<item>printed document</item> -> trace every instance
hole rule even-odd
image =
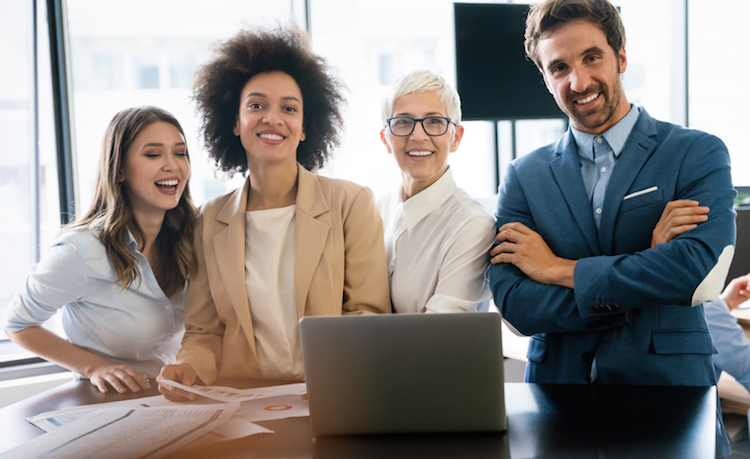
[[[305,383],[298,383],[247,389],[243,390],[229,387],[219,386],[187,386],[171,380],[159,380],[160,383],[169,385],[183,390],[192,393],[219,401],[228,402],[241,402],[289,394],[294,395],[301,395],[306,394],[306,387]]]
[[[228,421],[239,406],[238,402],[208,405],[187,405],[176,407],[163,407],[137,408],[129,407],[98,409],[88,414],[8,451],[2,454],[0,458],[24,458],[39,457],[62,458],[131,458],[142,457],[159,458],[194,440]]]

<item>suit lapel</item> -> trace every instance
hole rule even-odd
[[[590,203],[585,190],[579,165],[577,147],[570,129],[556,147],[555,156],[549,163],[554,177],[566,202],[593,254],[597,256],[600,252],[598,237]]]
[[[294,274],[295,294],[299,318],[304,316],[306,300],[314,274],[318,266],[331,231],[330,210],[328,200],[324,194],[317,176],[298,165],[298,186],[296,207],[295,261]]]
[[[236,190],[232,197],[217,214],[216,220],[227,225],[224,229],[218,232],[213,236],[212,240],[221,279],[227,294],[242,326],[253,354],[256,355],[254,333],[246,287],[245,276],[245,213],[247,202],[249,178],[241,190]]]
[[[647,161],[651,156],[656,146],[654,138],[656,134],[655,120],[642,110],[636,123],[627,140],[614,169],[606,190],[599,230],[599,238],[603,254],[608,255],[614,252],[614,229],[621,204],[636,178]]]

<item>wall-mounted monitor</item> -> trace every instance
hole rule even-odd
[[[737,227],[735,254],[729,270],[725,285],[735,278],[750,273],[750,208],[747,207],[735,208],[737,213],[736,222],[736,229]],[[750,307],[750,303],[746,303],[744,307]]]
[[[565,117],[544,85],[542,75],[531,61],[526,59],[523,43],[526,16],[530,5],[516,4],[484,4],[456,3],[454,7],[457,84],[462,103],[463,120],[503,120],[561,118]]]

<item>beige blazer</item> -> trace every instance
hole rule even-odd
[[[296,222],[294,283],[298,316],[374,313],[387,313],[391,312],[382,223],[370,189],[347,181],[318,176],[298,165],[298,188],[296,202]],[[243,187],[213,199],[203,206],[197,221],[195,245],[197,264],[195,272],[191,274],[185,301],[185,333],[176,363],[188,363],[194,368],[203,384],[227,384],[238,381],[262,379],[258,365],[253,326],[245,280],[245,215],[249,185],[248,179]]]

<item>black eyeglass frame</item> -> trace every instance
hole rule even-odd
[[[402,137],[410,136],[413,132],[416,126],[417,122],[421,123],[423,131],[429,136],[441,136],[445,134],[449,128],[450,124],[457,125],[449,118],[445,117],[433,116],[427,117],[420,119],[416,119],[409,117],[401,116],[386,119],[386,124],[393,136]],[[409,119],[413,121],[412,129],[406,134],[397,134],[392,130],[391,121],[395,119]],[[425,128],[424,121],[430,119],[442,119],[446,121],[445,129],[446,130],[439,134],[430,134]]]

